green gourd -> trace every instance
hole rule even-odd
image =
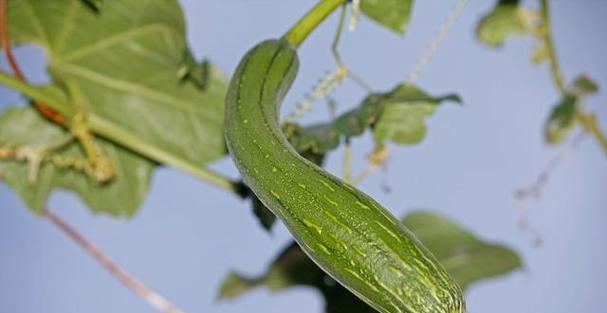
[[[245,182],[263,203],[281,219],[300,246],[313,261],[340,283],[379,312],[386,313],[461,313],[466,310],[461,290],[426,248],[392,215],[373,199],[303,158],[290,146],[279,126],[279,108],[297,73],[298,61],[296,49],[284,40],[267,40],[257,45],[244,56],[231,81],[226,101],[225,132],[228,148]]]

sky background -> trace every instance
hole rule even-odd
[[[540,200],[528,202],[528,220],[544,238],[544,245],[534,248],[532,236],[518,229],[514,191],[531,183],[551,159],[563,152],[543,144],[542,127],[549,110],[559,97],[551,81],[546,66],[532,66],[528,60],[531,49],[530,40],[511,40],[498,52],[477,44],[472,32],[480,16],[492,7],[494,1],[471,1],[417,83],[430,94],[458,93],[464,100],[464,106],[443,105],[429,121],[429,134],[421,145],[394,148],[387,172],[373,175],[359,186],[399,216],[415,208],[427,208],[452,218],[485,239],[509,245],[523,255],[525,269],[505,277],[476,284],[467,293],[468,313],[568,313],[572,312],[601,313],[605,310],[607,215],[607,158],[592,138],[585,138],[552,174]],[[163,168],[154,173],[150,193],[137,215],[129,221],[90,214],[77,198],[64,192],[55,192],[47,205],[69,222],[128,271],[188,312],[210,313],[275,312],[306,313],[322,312],[323,302],[315,291],[300,287],[273,295],[261,288],[234,301],[220,302],[215,299],[219,282],[233,268],[249,274],[259,274],[290,239],[282,225],[270,235],[263,231],[251,215],[249,203],[175,170]],[[32,216],[8,187],[0,186],[0,311],[16,313],[154,312],[149,306],[122,286],[47,221]],[[228,74],[232,71],[244,52],[262,39],[279,36],[312,5],[312,0],[190,0],[181,2],[185,9],[190,44],[198,57],[208,57]],[[345,62],[377,90],[387,90],[403,79],[456,0],[415,2],[410,28],[403,39],[363,19],[355,33],[346,33],[340,46]],[[607,23],[607,0],[553,0],[552,5],[554,39],[566,81],[586,72],[604,89],[587,101],[588,108],[599,115],[602,128],[607,131],[607,46],[603,38]],[[336,20],[334,16],[301,47],[301,72],[286,101],[288,113],[323,73],[334,68],[329,51]],[[16,55],[32,81],[43,81],[45,60],[39,49],[17,48]],[[364,92],[351,83],[345,83],[336,94],[341,110],[360,100]],[[366,136],[355,141],[355,173],[365,168],[364,156],[371,148],[371,140]],[[0,87],[0,109],[21,101],[17,95]],[[235,177],[237,173],[228,159],[213,164],[214,169]],[[325,120],[328,113],[321,102],[304,120]],[[341,175],[341,150],[328,159],[328,169]],[[382,184],[390,185],[392,192],[382,192]]]

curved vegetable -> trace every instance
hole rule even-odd
[[[295,48],[282,40],[268,40],[257,45],[244,56],[231,81],[226,101],[225,125],[228,148],[244,180],[262,202],[279,217],[308,256],[335,279],[378,311],[384,313],[464,313],[464,304],[461,290],[435,259],[397,219],[372,199],[298,155],[287,141],[278,124],[279,107],[297,73],[298,60]]]

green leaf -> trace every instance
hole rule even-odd
[[[460,97],[453,95],[449,95],[435,98],[428,95],[416,87],[409,85],[399,85],[395,89],[384,96],[378,105],[384,108],[373,129],[373,133],[376,143],[381,144],[388,140],[400,144],[412,144],[420,142],[425,136],[426,132],[425,119],[434,113],[437,106],[444,101],[453,101],[461,103]]]
[[[290,142],[300,154],[308,152],[323,155],[338,147],[341,140],[359,136],[363,134],[367,129],[372,129],[377,142],[382,143],[387,140],[402,144],[416,143],[423,139],[426,129],[424,122],[426,117],[432,114],[437,106],[444,101],[452,101],[461,103],[461,99],[453,94],[440,97],[431,97],[416,87],[408,85],[397,85],[393,90],[383,93],[373,93],[367,96],[358,106],[343,113],[330,122],[316,124],[303,127],[293,123],[287,123],[283,124],[283,130]]]
[[[598,92],[599,88],[598,86],[592,79],[585,75],[580,75],[574,80],[572,88],[572,92],[580,96],[592,95]]]
[[[263,283],[263,281],[256,278],[250,279],[245,276],[239,274],[235,272],[231,272],[223,281],[219,289],[218,298],[221,299],[232,299],[237,297],[241,295],[247,291]]]
[[[41,211],[52,191],[58,189],[66,189],[75,193],[90,207],[93,212],[102,212],[117,216],[132,216],[140,205],[148,190],[151,172],[154,167],[154,163],[119,147],[103,139],[97,139],[97,143],[102,153],[112,161],[116,169],[117,174],[114,180],[106,184],[100,184],[92,180],[81,170],[61,166],[49,161],[42,162],[39,167],[33,167],[33,164],[22,160],[0,159],[0,172],[5,183],[19,194],[27,206],[37,213]],[[42,118],[32,107],[8,108],[0,117],[0,146],[36,149],[41,149],[50,144],[60,141],[68,135],[67,131]],[[47,157],[58,157],[65,159],[85,160],[85,156],[77,142],[72,142],[55,150],[48,152]],[[37,174],[33,175],[32,169],[38,169]]]
[[[294,241],[286,247],[272,263],[265,274],[260,276],[250,277],[234,272],[229,273],[221,285],[219,295],[222,299],[233,298],[253,288],[264,285],[271,291],[276,292],[295,285],[322,286],[326,274],[315,265],[305,254]]]
[[[595,94],[599,88],[597,84],[591,79],[585,75],[581,75],[576,78],[558,104],[554,106],[547,120],[544,125],[544,133],[545,141],[549,144],[558,144],[564,141],[577,124],[578,111],[585,97]]]
[[[253,194],[251,194],[252,209],[253,213],[259,222],[262,227],[267,231],[271,231],[272,227],[276,221],[276,217],[273,212],[269,209]]]
[[[108,140],[95,139],[104,156],[115,162],[118,169],[117,178],[104,186],[90,185],[83,173],[72,168],[43,172],[48,174],[47,184],[38,186],[36,197],[27,192],[27,175],[13,176],[13,184],[30,207],[38,210],[53,188],[65,188],[76,191],[95,212],[101,211],[115,215],[132,215],[144,197],[152,164],[146,157],[131,152],[138,151],[157,160],[173,160],[175,166],[194,164],[191,168],[214,160],[225,154],[223,134],[223,103],[228,83],[223,75],[207,64],[203,66],[205,77],[195,76],[203,73],[190,67],[184,72],[185,55],[190,55],[185,45],[185,31],[181,11],[176,1],[132,0],[116,0],[104,3],[102,11],[95,12],[80,0],[53,1],[37,0],[15,0],[9,2],[10,38],[16,43],[36,43],[44,49],[49,59],[48,67],[54,83],[44,88],[27,87],[35,99],[34,92],[57,100],[59,110],[68,118],[83,111],[92,131],[102,133]],[[9,79],[4,79],[3,84],[16,85]],[[19,138],[7,137],[8,142]],[[108,197],[121,202],[107,201]]]
[[[82,0],[84,4],[85,4],[91,7],[93,10],[98,11],[102,6],[104,2],[104,0]]]
[[[104,2],[102,11],[95,13],[79,0],[52,1],[42,0],[11,0],[9,4],[10,38],[17,43],[35,43],[43,47],[49,58],[48,68],[58,86],[62,86],[64,82],[74,83],[83,94],[83,102],[74,105],[85,108],[87,114],[99,117],[123,128],[147,143],[174,154],[195,164],[201,164],[212,161],[224,155],[225,147],[222,130],[223,120],[223,102],[227,86],[226,79],[216,70],[210,69],[210,80],[203,91],[193,84],[181,82],[179,74],[186,53],[184,21],[180,8],[175,0],[160,1],[150,0],[116,0]]]
[[[409,22],[412,8],[413,0],[361,0],[361,11],[368,17],[389,30],[402,34],[405,32]]]
[[[340,140],[340,133],[334,129],[332,123],[321,123],[305,127],[302,127],[294,123],[285,123],[282,128],[291,145],[301,154],[308,152],[311,153],[324,155],[325,153],[338,147]]]
[[[473,234],[454,223],[436,214],[424,212],[413,212],[402,221],[436,257],[445,268],[464,289],[477,281],[505,274],[521,267],[521,260],[515,252],[505,246],[484,242],[476,238]],[[273,261],[265,274],[258,276],[250,277],[232,272],[226,278],[220,289],[220,298],[225,299],[234,298],[254,288],[265,286],[274,293],[298,285],[309,286],[318,290],[324,297],[326,301],[326,312],[333,313],[371,313],[375,311],[344,288],[319,268],[305,254],[294,241],[277,257]]]
[[[550,144],[557,144],[563,142],[575,125],[577,109],[577,97],[570,95],[565,95],[561,101],[554,107],[547,120],[544,127],[544,134],[546,142]]]
[[[470,232],[456,224],[436,214],[427,212],[412,212],[402,221],[437,258],[450,275],[454,278],[463,289],[467,289],[469,285],[480,280],[494,277],[508,273],[523,266],[520,258],[514,251],[502,245],[483,242]]]
[[[189,49],[186,49],[186,53],[181,67],[179,70],[179,75],[182,80],[188,81],[192,83],[200,89],[204,90],[206,87],[210,79],[211,65],[208,60],[204,60],[201,62],[197,62]]]
[[[521,36],[527,34],[528,30],[522,9],[520,8],[518,0],[500,0],[489,13],[482,18],[477,26],[476,33],[479,40],[483,43],[491,47],[500,47],[509,36]]]

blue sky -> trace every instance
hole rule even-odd
[[[394,148],[387,171],[370,176],[360,187],[399,216],[414,208],[427,208],[451,217],[486,239],[510,245],[522,254],[526,268],[507,277],[476,284],[467,295],[469,313],[603,312],[607,254],[603,241],[607,234],[607,158],[592,138],[587,138],[553,171],[540,199],[528,203],[528,220],[544,238],[543,246],[534,248],[531,236],[518,228],[514,191],[532,182],[545,165],[564,149],[544,146],[541,128],[550,108],[560,98],[549,78],[546,66],[532,66],[527,60],[532,46],[528,40],[511,40],[498,52],[477,44],[472,33],[479,17],[493,5],[492,1],[471,1],[455,26],[424,71],[418,84],[431,94],[457,92],[464,100],[464,106],[445,105],[430,119],[428,136],[421,145]],[[281,225],[270,235],[261,230],[251,215],[248,203],[177,171],[164,168],[154,174],[150,194],[133,220],[117,220],[100,215],[91,215],[76,197],[59,191],[50,198],[49,206],[83,233],[123,267],[188,312],[220,313],[253,312],[280,312],[301,313],[320,312],[323,305],[316,292],[299,288],[273,295],[261,288],[232,302],[215,301],[217,285],[232,268],[252,274],[262,273],[268,262],[289,240],[289,235]],[[7,312],[77,313],[82,312],[153,312],[149,307],[105,272],[52,225],[31,215],[9,189],[0,185],[0,308]],[[315,2],[291,0],[251,0],[205,1],[181,0],[186,12],[189,41],[198,57],[206,56],[229,74],[247,49],[262,39],[279,36]],[[346,33],[341,48],[345,62],[377,90],[387,90],[402,80],[453,5],[453,0],[444,3],[417,1],[408,33],[402,39],[363,19],[355,33]],[[556,47],[567,82],[584,72],[607,90],[607,49],[603,33],[606,28],[607,2],[598,0],[551,0]],[[287,99],[286,112],[327,71],[333,68],[329,47],[336,21],[333,17],[301,47],[301,72]],[[32,81],[43,80],[44,59],[38,49],[20,48],[15,53]],[[342,108],[358,101],[365,92],[348,82],[335,93]],[[588,109],[596,112],[607,131],[607,94],[603,91],[588,100]],[[355,141],[354,169],[363,170],[365,153],[372,147],[368,136]],[[0,87],[1,109],[20,101],[18,96]],[[228,159],[213,164],[213,168],[233,176],[237,173]],[[329,170],[341,174],[341,150],[328,159]],[[320,102],[304,121],[321,120],[328,116]],[[393,192],[383,192],[382,184],[388,184]]]

